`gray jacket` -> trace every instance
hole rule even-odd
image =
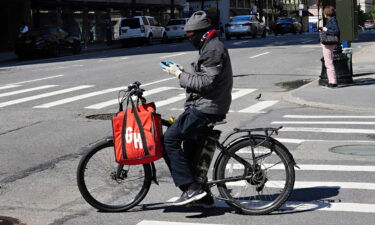
[[[185,107],[193,106],[202,113],[218,115],[225,115],[229,110],[231,102],[231,94],[233,83],[233,76],[230,58],[228,52],[223,43],[219,40],[216,35],[211,38],[206,40],[205,41],[199,52],[199,57],[197,61],[192,63],[192,73],[183,72],[180,76],[180,86],[186,89],[186,98]]]

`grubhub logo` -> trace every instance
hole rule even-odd
[[[127,127],[126,129],[125,140],[127,144],[131,144],[132,143],[134,144],[134,148],[143,149],[142,141],[140,133],[137,133],[133,132],[133,128],[131,127]]]

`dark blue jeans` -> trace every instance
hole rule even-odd
[[[197,109],[190,107],[185,110],[171,126],[167,130],[164,135],[164,149],[166,154],[165,159],[171,172],[172,177],[176,186],[180,187],[195,182],[194,169],[192,166],[192,160],[197,149],[198,144],[208,129],[207,125],[214,120],[205,114],[201,113]],[[184,148],[182,150],[182,143]]]

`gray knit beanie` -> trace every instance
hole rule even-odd
[[[192,14],[192,15],[186,24],[184,28],[184,29],[186,32],[190,31],[194,31],[199,30],[206,29],[212,26],[205,12],[203,11],[198,11]]]

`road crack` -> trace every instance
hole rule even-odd
[[[24,126],[20,127],[10,130],[6,131],[2,133],[0,133],[0,136],[3,135],[16,131],[26,128],[36,125],[40,123],[42,123],[42,121],[37,121],[37,122]]]

